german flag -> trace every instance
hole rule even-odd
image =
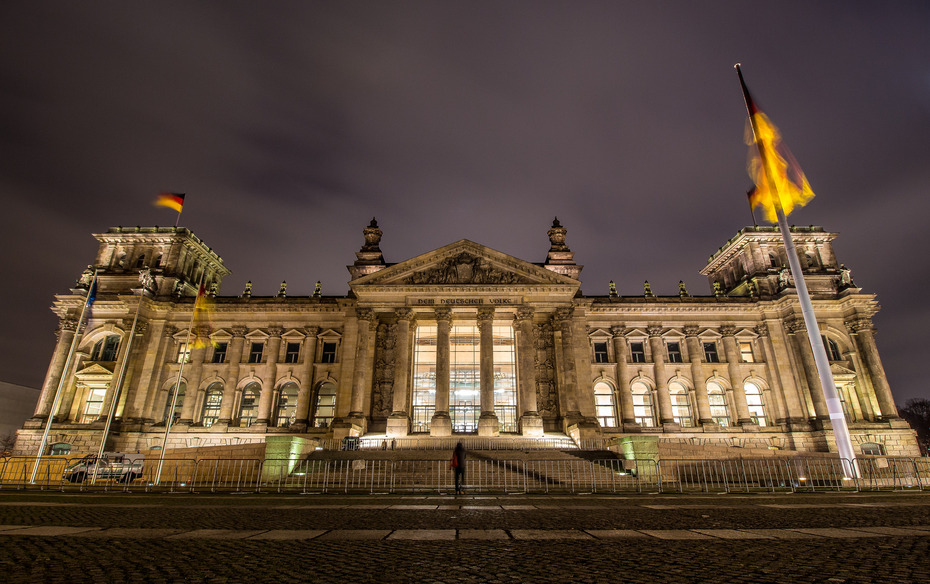
[[[163,206],[168,207],[180,213],[181,213],[183,207],[185,195],[184,193],[170,193],[166,192],[159,194],[155,204],[159,206]]]

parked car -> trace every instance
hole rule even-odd
[[[129,482],[141,478],[143,473],[144,454],[118,453],[104,453],[100,459],[95,455],[86,456],[66,468],[63,478],[73,483],[79,483],[89,479],[93,480],[95,473],[97,479],[106,480],[115,480],[119,482]]]

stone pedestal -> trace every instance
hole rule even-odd
[[[356,437],[361,436],[367,431],[367,420],[360,418],[349,417],[338,421],[334,421],[331,426],[333,433],[333,438],[337,440],[351,436]]]
[[[582,418],[573,421],[565,420],[565,433],[571,437],[578,445],[581,441],[588,440],[600,437],[599,425],[594,421],[589,420]]]
[[[431,419],[430,430],[430,436],[435,437],[452,437],[452,422],[448,412],[436,412]]]
[[[482,413],[478,421],[478,435],[481,437],[495,437],[500,435],[499,429],[500,425],[497,416],[493,413]]]
[[[386,435],[393,437],[406,437],[409,433],[409,419],[406,413],[403,412],[399,413],[394,413],[389,416],[386,426]]]
[[[525,437],[542,437],[544,434],[543,418],[535,412],[526,412],[520,419],[520,424],[521,434]]]

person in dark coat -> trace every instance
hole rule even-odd
[[[455,494],[464,494],[465,474],[465,459],[466,461],[465,449],[462,442],[458,442],[454,450],[452,459],[455,481]]]

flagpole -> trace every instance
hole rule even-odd
[[[141,290],[141,295],[126,345],[112,400],[110,406],[97,457],[97,464],[95,464],[92,483],[95,483],[99,466],[99,462],[103,456],[107,439],[109,434],[126,372],[141,308],[146,292],[144,285]]]
[[[163,467],[165,451],[167,444],[170,431],[173,421],[177,398],[185,363],[189,360],[193,353],[190,342],[191,340],[194,318],[196,314],[196,309],[197,297],[195,297],[184,350],[188,351],[187,356],[181,361],[177,379],[174,389],[170,408],[167,415],[166,426],[154,483],[155,487],[159,484]],[[202,274],[198,288],[198,295],[204,279],[204,274]]]
[[[739,62],[735,65],[743,92],[744,98],[765,178],[770,188],[775,191],[773,199],[779,226],[785,245],[791,274],[794,278],[802,313],[827,405],[829,417],[832,423],[834,436],[841,459],[849,463],[848,473],[856,478],[860,477],[846,420],[832,374],[810,297],[793,240],[781,202],[776,184],[770,174],[765,150],[759,142],[752,101],[742,76]]]
[[[751,199],[750,194],[751,196],[752,191],[748,191],[747,194],[747,200],[749,204],[753,225],[754,227],[758,227],[754,214],[754,208]]]
[[[60,404],[62,389],[69,375],[70,369],[74,355],[80,336],[82,326],[88,306],[89,294],[95,293],[98,271],[95,267],[93,278],[78,321],[66,361],[55,394],[51,408],[47,419],[45,429],[38,450],[35,464],[31,475],[30,484],[34,484],[50,431],[51,425]]]
[[[177,228],[181,214],[182,211],[180,209],[176,218],[175,227]]]

